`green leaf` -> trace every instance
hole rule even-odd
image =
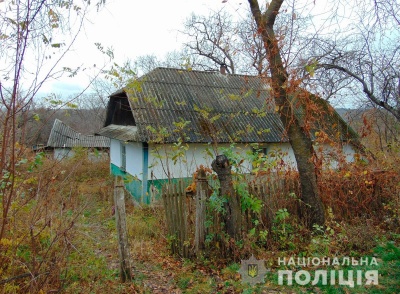
[[[44,35],[43,34],[42,39],[44,44],[49,44],[50,40]]]
[[[314,60],[311,63],[305,66],[305,70],[309,73],[311,77],[313,77],[318,64],[318,61]]]
[[[249,234],[250,236],[254,236],[256,231],[256,229],[254,226],[251,230],[250,228]]]
[[[67,107],[75,109],[79,108],[78,107],[78,105],[74,103],[70,102],[69,102],[65,105],[67,105]]]

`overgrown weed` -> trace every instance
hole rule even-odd
[[[21,159],[14,176],[17,184],[13,193],[12,201],[5,234],[0,241],[1,252],[0,259],[0,286],[3,292],[7,293],[26,292],[32,293],[72,289],[74,284],[92,284],[96,280],[102,280],[113,275],[113,269],[109,271],[105,256],[97,253],[104,244],[103,233],[99,225],[103,220],[111,217],[111,205],[107,213],[102,205],[104,201],[109,203],[110,188],[108,162],[89,162],[84,155],[61,161],[57,161],[47,158],[44,153],[32,154],[27,153],[26,158]]]
[[[120,284],[119,279],[117,242],[113,212],[113,180],[109,175],[108,163],[91,163],[82,158],[59,162],[31,155],[27,162],[19,165],[17,197],[13,204],[6,237],[0,240],[1,290],[6,293],[53,291],[60,290],[67,293],[107,292],[120,293],[150,293],[155,289],[162,289],[168,292],[197,293],[223,293],[260,292],[271,289],[282,290],[276,281],[277,258],[288,256],[377,256],[382,262],[379,270],[382,276],[380,288],[343,289],[338,287],[322,287],[317,284],[313,290],[328,293],[337,293],[348,290],[353,293],[379,290],[388,293],[396,293],[399,273],[392,268],[398,267],[399,231],[397,224],[399,212],[399,185],[398,174],[381,173],[371,178],[373,168],[364,165],[348,166],[329,175],[331,181],[322,184],[321,194],[327,209],[327,222],[325,227],[316,227],[312,233],[301,223],[297,214],[298,192],[292,180],[277,195],[270,190],[267,206],[258,211],[244,214],[250,221],[244,229],[242,241],[233,243],[222,234],[216,239],[211,238],[209,252],[191,261],[169,255],[163,207],[136,206],[127,198],[127,221],[132,264],[135,277],[132,283]],[[237,271],[241,259],[248,259],[251,254],[266,261],[267,267],[271,268],[265,284],[252,288],[241,284],[241,278]],[[363,193],[374,196],[378,190],[381,203],[373,202],[357,207]],[[234,259],[219,253],[229,248]],[[261,217],[266,207],[269,212],[270,218]],[[280,175],[295,177],[291,172]],[[331,193],[341,196],[337,200]],[[300,287],[296,291],[308,291]]]

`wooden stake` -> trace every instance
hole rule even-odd
[[[198,173],[196,187],[196,207],[195,230],[195,249],[197,254],[204,249],[205,241],[206,230],[205,226],[206,212],[206,205],[208,185],[205,172],[203,169],[200,169]]]
[[[120,261],[120,272],[121,282],[129,281],[132,279],[130,265],[130,259],[128,239],[127,229],[126,222],[126,215],[124,193],[124,184],[123,180],[121,176],[117,176],[115,180],[114,193],[115,216],[116,220],[116,224],[118,240],[118,245]]]

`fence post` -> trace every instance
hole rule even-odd
[[[206,228],[205,230],[206,206],[206,201],[207,197],[208,185],[205,172],[203,169],[199,169],[196,181],[196,204],[195,202],[196,207],[195,228],[195,246],[196,254],[204,249]]]
[[[126,215],[124,195],[124,184],[123,180],[121,176],[117,176],[115,180],[114,193],[115,216],[118,240],[118,248],[120,260],[120,271],[121,281],[124,282],[131,280],[132,276],[131,277],[130,263],[129,250],[127,229],[126,222]]]

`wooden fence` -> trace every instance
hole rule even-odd
[[[162,198],[165,211],[167,228],[171,247],[172,253],[185,257],[189,257],[205,249],[205,242],[206,236],[214,236],[219,235],[222,229],[221,224],[223,217],[221,213],[210,208],[207,204],[211,193],[215,186],[214,182],[199,173],[196,185],[196,194],[190,196],[184,191],[188,184],[183,182],[165,184],[162,188]],[[265,229],[270,229],[276,211],[280,208],[287,208],[292,207],[291,211],[296,212],[295,203],[293,195],[298,195],[298,183],[297,176],[287,177],[270,176],[270,178],[262,180],[249,178],[245,180],[249,183],[248,190],[253,196],[261,200],[262,204],[262,208],[260,213],[256,214],[250,211],[245,211],[242,215],[242,229],[247,231],[253,227],[255,218],[259,220],[259,225],[263,225]]]
[[[223,230],[224,215],[212,208],[210,198],[211,190],[215,190],[215,183],[204,176],[197,179],[195,197],[186,195],[185,188],[188,183],[168,184],[162,188],[163,202],[165,209],[168,231],[171,241],[172,252],[188,258],[203,250],[207,244],[211,246],[216,244],[223,245],[219,236]],[[325,171],[319,179],[319,188],[322,200],[326,208],[331,208],[336,220],[349,219],[366,214],[382,217],[383,203],[395,195],[399,195],[398,179],[399,174],[391,172],[366,172],[357,169],[353,171],[351,179],[345,171]],[[261,200],[262,206],[260,213],[255,213],[251,211],[242,211],[241,228],[243,233],[248,232],[254,227],[254,220],[258,221],[258,229],[271,231],[277,211],[282,208],[286,208],[291,216],[298,216],[300,200],[300,191],[298,175],[296,172],[286,172],[281,174],[271,173],[256,177],[248,176],[244,181],[249,184],[247,188],[250,195],[255,198]],[[208,243],[204,244],[207,238]]]
[[[193,206],[191,197],[186,197],[185,187],[186,187],[183,181],[179,181],[178,183],[169,183],[162,186],[162,196],[166,217],[166,221],[171,249],[173,254],[177,254],[188,258],[190,254],[189,245],[190,245],[189,238],[190,229],[189,225],[192,222],[188,219],[193,215],[191,209]]]

